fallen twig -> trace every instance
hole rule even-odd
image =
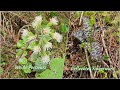
[[[85,11],[82,11],[79,23],[79,25],[81,25],[82,19],[84,12]]]
[[[89,69],[91,78],[93,79],[94,77],[92,73],[91,67],[89,61],[87,51],[85,46],[84,51],[85,49],[86,58]]]
[[[101,26],[102,34],[101,35],[103,46],[108,57],[110,57],[109,56],[106,46],[104,39],[104,29],[103,31]],[[110,64],[114,74],[115,74],[116,77],[114,78],[118,78],[117,77],[114,67],[113,68],[112,63],[110,59],[111,58],[108,58],[108,60]]]
[[[120,42],[119,43],[118,54],[118,61],[119,59],[118,64],[119,77],[120,79]],[[119,29],[119,34],[120,32],[120,28]],[[120,41],[120,36],[119,37],[119,41]],[[120,26],[120,24],[118,25]]]
[[[2,20],[1,13],[3,12],[0,12],[0,28],[2,24]]]
[[[107,62],[102,61],[103,64],[109,68],[109,66],[105,63]]]

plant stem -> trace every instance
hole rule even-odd
[[[82,19],[84,12],[85,11],[82,11],[79,23],[79,25],[81,25]]]
[[[104,29],[103,31],[101,27],[102,33],[101,35],[103,46],[108,57],[110,57],[109,56],[106,46],[104,39]],[[110,59],[111,58],[108,58],[108,60],[110,64],[112,69],[113,69],[113,73],[114,73],[116,77],[114,78],[118,78],[117,77],[114,67],[111,65],[112,63]]]
[[[87,63],[89,68],[91,78],[93,79],[94,77],[92,73],[91,67],[89,61],[87,51],[86,47],[84,47],[85,52],[86,56]]]

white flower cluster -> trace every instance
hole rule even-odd
[[[43,29],[43,33],[45,34],[49,34],[51,29],[49,28],[51,27],[47,27]]]
[[[60,43],[61,42],[63,37],[61,37],[63,36],[58,33],[56,31],[54,34],[53,32],[52,38],[55,39],[56,39],[56,41]]]
[[[52,43],[51,42],[47,42],[44,46],[44,48],[43,46],[44,50],[50,50],[48,49],[52,48]]]
[[[46,55],[44,56],[43,56],[41,60],[43,64],[45,64],[49,63],[50,59],[51,58],[47,55]]]
[[[41,50],[42,49],[38,46],[34,46],[33,49],[34,53],[39,53]]]
[[[24,29],[20,32],[22,32],[22,37],[24,37],[28,35],[28,30],[26,29]]]
[[[58,25],[58,22],[57,17],[54,17],[50,19],[50,23],[53,25]]]
[[[35,28],[39,25],[37,24],[41,24],[43,20],[42,21],[42,16],[36,16],[33,22],[32,23],[32,27]]]

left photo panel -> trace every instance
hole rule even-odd
[[[38,12],[32,12],[8,11],[2,12],[1,10],[0,15],[0,78],[27,78],[50,79],[62,79],[63,75],[63,71],[65,58],[67,45],[67,37],[69,30],[69,12],[55,12],[51,11],[43,12],[42,11]]]

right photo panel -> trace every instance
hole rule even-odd
[[[67,35],[68,38],[67,38],[66,58],[65,58],[63,74],[63,78],[73,78],[71,79],[80,78],[89,78],[94,79],[98,78],[102,79],[107,78],[120,78],[120,12],[118,11],[74,11],[73,13],[73,11],[68,14],[70,14],[69,19],[69,32]]]

